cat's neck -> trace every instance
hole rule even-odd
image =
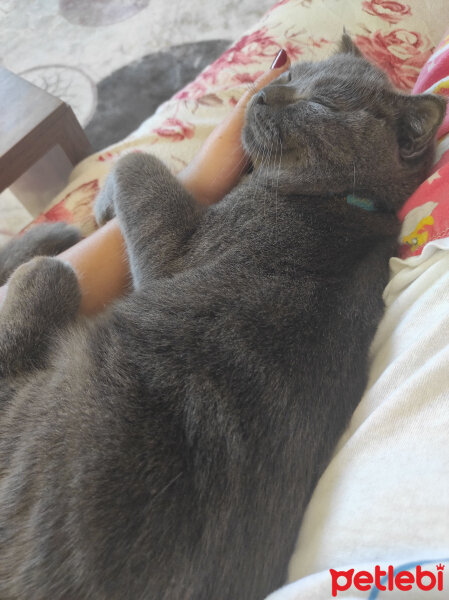
[[[356,172],[348,173],[331,170],[316,169],[310,166],[302,168],[288,169],[274,167],[258,167],[250,175],[248,179],[248,185],[259,187],[283,196],[310,196],[319,197],[340,196],[345,197],[350,195],[359,198],[367,199],[378,209],[392,211],[390,207],[401,204],[405,201],[403,188],[397,186],[392,182],[381,180],[374,174],[363,174],[363,178],[358,176]]]

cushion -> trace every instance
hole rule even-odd
[[[179,172],[194,156],[207,136],[232,108],[245,89],[269,66],[280,47],[285,48],[292,60],[319,60],[328,56],[334,49],[345,26],[367,57],[386,69],[394,83],[405,91],[411,89],[419,73],[442,34],[445,20],[441,18],[446,0],[410,0],[406,3],[387,0],[281,0],[251,29],[193,81],[162,106],[134,132],[123,141],[85,159],[73,171],[68,185],[52,202],[49,209],[34,222],[63,220],[78,225],[86,236],[96,228],[92,212],[92,204],[97,193],[113,163],[123,154],[133,151],[151,152],[161,158],[174,173]]]
[[[434,167],[428,179],[419,187],[402,208],[399,215],[403,222],[400,239],[400,256],[404,258],[420,255],[426,244],[433,240],[441,239],[449,236],[449,110],[438,132],[438,141]],[[429,92],[442,95],[449,99],[449,32],[447,33],[422,70],[414,87],[414,93]]]

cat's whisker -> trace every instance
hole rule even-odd
[[[278,150],[278,146],[277,141],[278,140],[274,139],[274,144],[273,144],[275,152],[274,151],[273,165],[276,165]],[[277,198],[275,193],[274,197],[275,205],[275,220],[274,233],[276,237],[277,223]],[[273,171],[270,171],[270,181],[273,182]],[[267,175],[268,177],[268,172]]]
[[[270,165],[272,164],[276,164],[277,154],[277,145],[274,145],[272,141],[269,147],[269,154],[265,170],[265,183],[268,184],[269,181],[271,181],[271,174]],[[268,188],[268,186],[267,185],[264,187]],[[274,156],[273,158],[273,154],[274,152]]]
[[[257,201],[258,189],[258,179],[260,175],[260,169],[262,158],[263,148],[261,151],[260,147],[257,147],[256,152],[256,164],[254,172],[254,197]]]
[[[264,156],[265,146],[256,145],[256,161],[257,165],[254,172],[254,196],[256,199],[259,192],[259,182],[261,174],[261,170],[264,162]]]
[[[171,480],[160,490],[151,498],[151,501],[153,501],[159,497],[162,494],[170,487],[182,476],[182,472],[180,472]]]
[[[266,203],[266,196],[265,189],[267,181],[267,176],[268,166],[270,162],[271,155],[273,148],[273,147],[268,144],[267,143],[266,149],[267,147],[267,152],[265,158],[265,163],[264,165],[262,174],[260,179],[261,183],[263,198],[264,211],[265,211]]]
[[[257,176],[256,184],[256,188],[259,192],[259,196],[263,196],[263,213],[265,217],[266,211],[266,202],[265,195],[263,192],[264,187],[263,183],[266,173],[266,169],[269,163],[270,151],[270,146],[264,142],[262,148],[262,157]]]
[[[281,168],[282,154],[283,149],[282,146],[282,142],[280,138],[279,137],[280,155],[278,165],[278,172],[277,176],[275,192],[276,204],[276,224],[277,222],[277,211],[278,201],[279,181]]]
[[[264,209],[264,215],[266,211],[266,195],[264,192],[264,182],[266,182],[266,173],[271,153],[271,148],[267,143],[266,148],[265,161],[262,169],[261,170],[260,180],[261,194],[263,195]]]

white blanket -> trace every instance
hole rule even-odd
[[[367,390],[314,493],[301,528],[296,551],[290,563],[289,580],[293,582],[270,596],[270,600],[332,599],[332,579],[329,569],[358,571],[365,569],[374,575],[375,564],[385,570],[390,564],[397,570],[408,569],[415,575],[414,566],[418,564],[442,579],[444,591],[420,591],[415,583],[410,591],[378,591],[374,585],[366,591],[357,590],[354,583],[346,591],[338,591],[337,598],[445,598],[449,597],[449,573],[436,570],[436,564],[443,563],[449,572],[449,238],[427,244],[421,256],[401,260],[394,257],[390,263],[392,277],[384,293],[387,309],[371,348],[371,368]],[[429,577],[422,582],[431,585],[433,579]],[[347,580],[343,577],[338,580],[342,586]]]

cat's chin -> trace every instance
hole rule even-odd
[[[302,149],[296,144],[280,143],[277,139],[271,140],[261,139],[253,127],[246,124],[242,132],[242,144],[245,152],[249,158],[251,169],[252,170],[262,167],[268,168],[272,167],[278,169],[281,165],[283,169],[287,168],[291,169],[306,168],[308,161],[308,153],[306,149]]]
[[[278,167],[280,161],[284,167],[296,168],[305,166],[309,157],[309,153],[306,146],[301,147],[301,143],[297,136],[295,140],[289,140],[287,136],[282,135],[278,128],[270,127],[270,123],[266,122],[263,126],[252,114],[244,126],[241,137],[243,148],[253,164],[258,166],[262,163],[268,165],[272,163]]]
[[[255,166],[261,163],[269,164],[271,162],[279,162],[281,145],[280,141],[276,135],[271,136],[265,131],[259,131],[260,128],[256,125],[252,124],[246,124],[243,129],[241,138],[243,147],[251,162]]]
[[[250,158],[253,163],[257,155],[261,153],[263,146],[260,142],[259,138],[253,128],[249,123],[246,123],[242,131],[241,140],[242,140],[242,144],[246,154],[250,157]]]

